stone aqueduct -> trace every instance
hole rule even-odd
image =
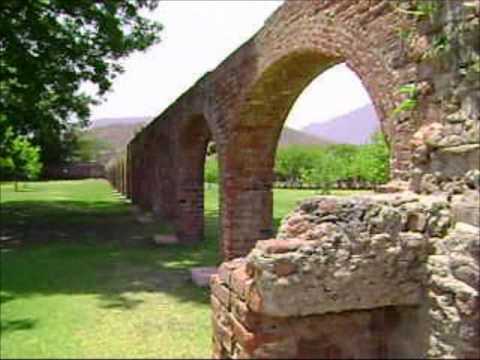
[[[138,134],[128,146],[122,172],[121,188],[134,202],[174,221],[181,242],[189,243],[201,240],[203,236],[203,167],[208,140],[216,142],[221,172],[221,238],[224,257],[230,259],[247,253],[258,239],[269,237],[272,233],[272,170],[278,137],[290,108],[305,87],[318,75],[333,65],[344,62],[357,73],[370,95],[392,148],[392,166],[394,178],[406,179],[410,159],[409,140],[422,121],[411,119],[407,122],[401,122],[391,115],[400,100],[397,90],[401,85],[417,80],[413,62],[399,62],[398,29],[409,20],[394,10],[388,1],[329,1],[297,1],[287,2],[267,20],[263,28],[215,69],[204,76]],[[335,17],[326,15],[336,13]]]
[[[287,1],[267,20],[263,28],[213,71],[208,73],[149,124],[129,144],[123,156],[110,163],[106,171],[112,184],[139,206],[171,221],[181,242],[194,243],[203,239],[203,171],[208,141],[215,141],[220,165],[220,242],[224,261],[211,281],[213,320],[213,353],[215,358],[479,358],[480,312],[479,288],[480,236],[480,45],[478,41],[480,2],[469,0],[405,0],[317,0],[308,1]],[[345,199],[321,198],[306,201],[284,220],[276,239],[264,240],[272,237],[272,171],[278,138],[291,105],[310,81],[329,67],[344,62],[357,73],[370,95],[390,145],[392,182],[382,189],[389,193]]]

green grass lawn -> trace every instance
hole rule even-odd
[[[0,358],[101,357],[132,357],[205,358],[211,355],[211,334],[208,290],[196,288],[190,281],[188,269],[193,266],[217,265],[220,261],[218,250],[218,189],[211,185],[206,188],[206,240],[200,245],[156,247],[151,240],[154,234],[170,232],[169,226],[158,222],[145,224],[137,222],[130,206],[102,180],[30,182],[19,192],[14,192],[12,184],[1,184],[0,293]],[[275,223],[296,205],[297,201],[313,195],[313,191],[299,190],[275,190]]]

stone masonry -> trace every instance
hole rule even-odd
[[[426,196],[405,193],[349,198],[322,197],[306,201],[285,219],[276,239],[259,241],[247,257],[224,263],[211,281],[214,337],[214,358],[479,358],[480,317],[479,306],[479,272],[480,228],[454,215],[446,196]]]

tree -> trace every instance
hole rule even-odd
[[[297,145],[293,145],[288,147],[278,149],[275,162],[275,174],[281,179],[290,182],[296,182],[302,181],[305,174],[313,168],[313,160],[317,153],[321,151],[319,147]]]
[[[369,182],[378,184],[387,182],[389,178],[389,164],[390,152],[382,133],[378,132],[373,135],[371,143],[360,147],[354,162],[358,168],[357,172],[361,180],[364,180]]]
[[[118,61],[137,50],[144,50],[159,40],[160,24],[142,16],[141,11],[145,9],[153,10],[158,4],[158,0],[6,0],[1,0],[0,8],[0,114],[7,118],[15,135],[24,135],[41,148],[41,159],[47,163],[60,162],[70,149],[71,133],[74,128],[87,126],[90,107],[109,90],[116,75],[124,71]],[[90,83],[96,87],[95,98],[81,91],[80,86],[84,83]]]
[[[335,181],[339,180],[340,176],[340,170],[339,158],[335,156],[334,152],[331,149],[333,148],[328,148],[321,152],[317,152],[316,156],[313,160],[313,167],[304,174],[304,181],[311,184],[320,185],[322,195],[323,194],[329,194]]]
[[[109,155],[113,152],[113,148],[111,144],[104,140],[95,137],[89,134],[82,133],[77,136],[75,148],[72,152],[72,161],[88,162],[95,161],[100,162],[105,159],[105,155]]]
[[[5,126],[5,121],[0,118],[0,128],[3,128],[4,137],[0,141],[0,176],[2,180],[15,180],[15,190],[18,191],[18,180],[33,180],[37,178],[42,168],[42,165],[39,154],[40,150],[38,146],[34,146],[27,137],[20,135],[15,135],[11,127]]]
[[[307,184],[320,186],[326,194],[337,182],[365,182],[377,184],[387,182],[389,177],[389,149],[381,133],[373,135],[371,143],[363,145],[335,144],[324,146],[308,146],[296,145],[278,149],[276,154],[275,171],[276,177],[281,181],[295,182],[297,184]]]
[[[205,171],[204,169],[205,177],[205,182],[210,183],[218,183],[219,181],[219,175],[218,160],[216,155],[208,156],[205,162]]]

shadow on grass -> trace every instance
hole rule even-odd
[[[16,331],[23,330],[29,330],[33,329],[36,324],[36,321],[30,319],[12,320],[6,320],[0,319],[0,333],[4,334]]]
[[[147,238],[155,233],[161,233],[167,230],[165,224],[158,223],[146,224],[141,224],[136,221],[129,206],[125,204],[105,201],[91,202],[56,200],[58,201],[19,201],[3,203],[1,208],[2,224],[2,238],[8,238],[8,241],[19,240],[27,244],[40,244],[59,240],[90,244],[102,242],[111,242],[126,245],[145,245]]]
[[[102,308],[111,309],[115,309],[130,310],[143,303],[145,301],[136,299],[131,299],[124,295],[120,294],[102,294],[99,298],[106,303],[101,305]]]
[[[20,201],[4,202],[1,207],[2,227],[0,247],[5,247],[1,253],[1,302],[5,303],[19,297],[27,297],[39,294],[97,294],[102,307],[109,309],[132,309],[143,303],[130,295],[140,292],[161,292],[170,294],[184,302],[209,303],[208,290],[196,288],[190,279],[189,268],[199,266],[215,266],[220,264],[218,237],[219,220],[218,211],[209,209],[205,212],[206,236],[203,242],[193,245],[169,245],[160,247],[152,242],[154,234],[169,232],[167,225],[157,222],[142,224],[135,219],[132,205],[114,201],[83,201],[52,200],[48,201]],[[281,218],[274,218],[274,228],[278,228]]]
[[[218,213],[213,211],[206,213],[206,240],[196,245],[173,245],[160,247],[153,242],[153,235],[170,231],[166,224],[157,222],[142,224],[135,219],[131,206],[123,203],[68,201],[17,201],[3,203],[1,208],[2,222],[1,247],[0,300],[2,304],[17,299],[36,295],[71,294],[94,294],[98,296],[102,308],[131,310],[142,304],[142,300],[134,298],[134,294],[139,292],[168,293],[183,302],[209,303],[208,290],[198,288],[191,282],[189,268],[196,266],[214,266],[220,262],[217,235]]]

